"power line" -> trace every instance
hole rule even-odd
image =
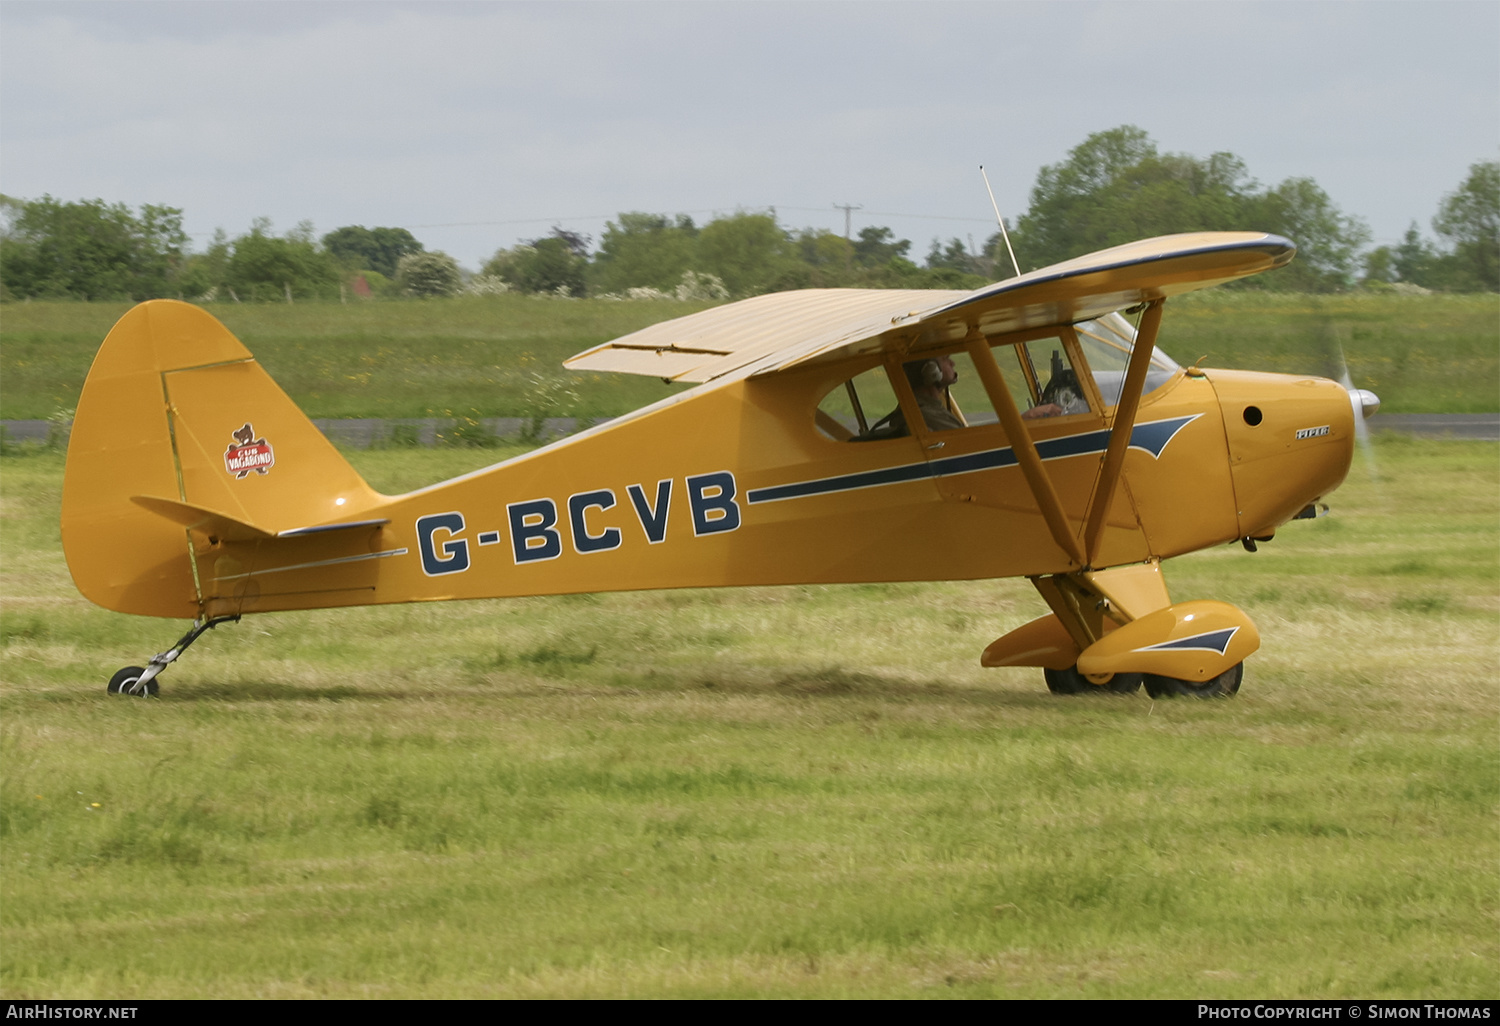
[[[933,215],[874,211],[864,211],[865,217],[895,217],[908,219],[954,221],[989,224],[989,219],[984,217],[973,217],[946,215]],[[825,208],[811,208],[787,205],[777,205],[777,209],[810,212],[821,211]],[[835,208],[842,209],[842,205],[834,204]]]

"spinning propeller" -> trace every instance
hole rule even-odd
[[[1354,386],[1345,357],[1342,343],[1336,335],[1333,341],[1339,372],[1338,380],[1349,395],[1354,414],[1354,425],[1356,440],[1364,457],[1372,481],[1376,479],[1376,468],[1367,419],[1377,413],[1380,407],[1379,397],[1372,391]]]

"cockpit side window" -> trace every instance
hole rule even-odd
[[[946,388],[946,405],[957,412],[966,427],[974,427],[997,423],[998,417],[989,399],[980,376],[969,353],[961,351],[944,354],[953,364],[954,380]]]
[[[888,412],[899,407],[884,366],[878,365],[838,385],[826,395],[819,405],[816,416],[817,427],[825,436],[838,441],[869,440],[880,437],[900,437],[896,434],[888,432],[883,436],[871,434]]]
[[[902,363],[902,370],[927,434],[956,430],[993,422],[997,420],[969,354],[962,351],[933,353]]]
[[[915,409],[922,419],[920,427],[926,434],[954,430],[997,421],[969,355],[961,351],[927,354],[899,365],[904,386],[910,390]],[[908,436],[912,430],[884,368],[874,368],[843,383],[826,394],[817,411],[817,427],[828,438],[847,441],[875,441]]]

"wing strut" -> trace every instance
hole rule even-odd
[[[1015,455],[1051,534],[1059,546],[1079,568],[1085,565],[1083,555],[1069,525],[1059,500],[1014,400],[1005,384],[986,338],[975,329],[972,333],[974,337],[966,347],[973,360],[987,394],[997,413],[1010,441]]]
[[[1107,448],[1085,528],[1085,566],[1092,566],[1097,558],[1107,517],[1122,471],[1161,319],[1164,300],[1156,299],[1147,304],[1132,349]]]

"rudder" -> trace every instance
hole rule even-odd
[[[132,500],[139,496],[176,501],[217,511],[271,533],[353,518],[383,501],[254,360],[249,351],[212,315],[188,303],[160,299],[135,306],[111,329],[95,358],[79,400],[70,439],[63,491],[62,530],[65,557],[80,592],[97,604],[120,612],[195,619],[202,611],[193,554],[207,539],[194,539],[183,526]]]

